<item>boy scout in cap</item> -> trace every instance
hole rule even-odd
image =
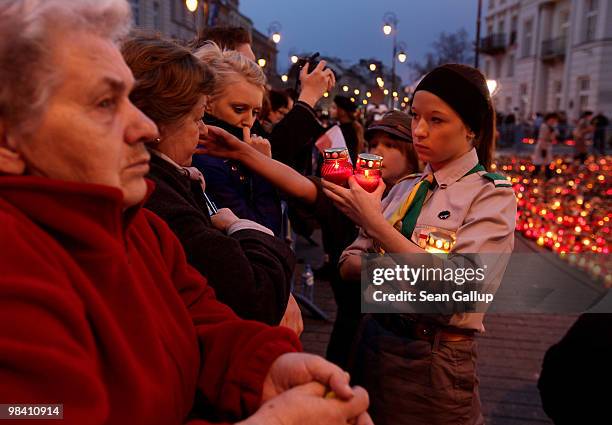
[[[386,190],[390,190],[393,185],[398,181],[419,171],[419,162],[412,144],[411,124],[411,120],[409,115],[403,112],[397,111],[392,111],[387,113],[379,120],[372,122],[365,132],[365,138],[368,143],[369,152],[383,157],[382,177],[386,185]]]
[[[496,263],[487,265],[495,271],[486,277],[499,284],[507,263],[507,255],[513,250],[516,207],[516,199],[511,186],[504,176],[489,172],[494,140],[494,111],[484,77],[478,70],[464,65],[450,64],[433,69],[417,86],[411,104],[413,144],[420,160],[427,164],[422,174],[400,179],[381,203],[382,185],[370,195],[352,181],[350,190],[324,182],[325,192],[347,216],[362,227],[358,239],[342,253],[339,270],[346,280],[360,280],[362,253],[371,252],[422,254],[429,252],[431,242],[437,250],[457,255],[444,260],[444,267],[458,267],[454,261],[466,254],[496,253]],[[476,350],[474,334],[483,331],[483,313],[461,313],[452,315],[382,314],[365,316],[355,347],[354,363],[350,371],[356,383],[362,384],[370,394],[372,418],[377,425],[483,424],[475,370]],[[412,267],[420,267],[421,256],[406,256]]]

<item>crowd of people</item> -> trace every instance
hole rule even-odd
[[[365,253],[405,253],[418,268],[428,252],[422,241],[442,233],[450,242],[445,259],[427,257],[448,269],[479,262],[478,253],[508,254],[513,251],[518,199],[511,184],[523,185],[518,202],[529,202],[527,210],[544,209],[536,192],[545,188],[507,179],[500,171],[535,184],[542,170],[551,182],[546,191],[557,185],[550,144],[555,140],[559,115],[547,114],[540,125],[532,163],[492,162],[496,137],[496,115],[485,79],[477,68],[447,63],[428,73],[416,87],[407,112],[389,111],[366,121],[351,99],[337,95],[328,117],[315,110],[318,101],[335,87],[336,76],[323,61],[299,71],[300,91],[272,90],[255,60],[248,32],[238,27],[208,28],[187,44],[132,30],[130,8],[126,0],[10,0],[0,4],[0,236],[0,348],[0,401],[15,403],[63,403],[63,421],[72,424],[327,424],[484,424],[475,365],[478,354],[475,336],[483,330],[484,313],[429,314],[362,314],[360,281]],[[327,259],[325,269],[339,309],[325,358],[303,353],[299,338],[304,328],[300,308],[291,293],[296,257],[291,247],[292,230],[308,238],[319,226]],[[338,125],[353,165],[364,152],[383,156],[382,179],[374,191],[366,191],[351,176],[344,187],[320,178],[321,154],[315,144],[334,125]],[[576,160],[595,175],[610,164],[578,153]],[[508,257],[500,254],[487,279],[500,282]],[[598,132],[590,114],[577,127],[585,139]],[[539,217],[520,215],[518,230],[531,230]],[[595,246],[609,249],[609,232],[594,241]],[[592,183],[585,174],[570,191]],[[584,194],[591,206],[606,201]],[[531,238],[547,237],[546,231],[532,230]]]
[[[554,116],[555,121],[547,126],[554,128],[554,142],[574,147],[574,155],[582,160],[588,152],[604,156],[612,144],[609,118],[602,112],[595,114],[590,110],[580,111],[579,116],[574,120],[569,119],[564,111],[543,113],[538,112],[528,119],[521,119],[517,117],[518,113],[497,114],[497,130],[499,145],[506,149],[511,149],[518,153],[528,150],[522,146],[537,143],[543,126]]]

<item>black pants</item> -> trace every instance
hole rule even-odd
[[[341,279],[336,268],[333,276],[330,281],[337,306],[337,313],[327,349],[326,358],[330,361],[345,369],[347,368],[350,353],[363,315],[361,312],[361,303],[360,282],[348,282]]]
[[[349,370],[355,384],[361,385],[368,391],[370,398],[370,413],[375,425],[484,425],[478,391],[478,379],[475,371],[476,355],[476,343],[473,339],[457,342],[427,341],[400,336],[385,328],[370,315],[366,315],[360,329],[353,359]]]

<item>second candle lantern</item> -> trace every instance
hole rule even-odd
[[[326,180],[339,185],[346,186],[348,178],[353,174],[352,164],[350,163],[348,149],[344,148],[331,148],[329,149],[325,149],[324,154],[324,163],[321,169],[321,176]]]
[[[361,187],[370,193],[375,191],[378,186],[379,182],[382,177],[382,170],[381,172],[383,157],[373,154],[363,153],[358,156],[355,172],[355,178]]]

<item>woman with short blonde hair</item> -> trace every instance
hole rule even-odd
[[[267,156],[271,156],[271,149],[268,141],[249,133],[261,111],[266,87],[266,76],[257,64],[238,52],[227,50],[223,51],[213,42],[206,44],[195,51],[194,55],[211,68],[215,75],[215,86],[209,95],[204,120],[205,124],[220,127],[242,140],[257,144]],[[236,161],[229,161],[204,155],[195,155],[194,164],[205,176],[207,183],[207,192],[219,206],[229,208],[240,218],[252,220],[269,228],[278,236],[281,230],[281,206],[278,194],[272,185]]]

